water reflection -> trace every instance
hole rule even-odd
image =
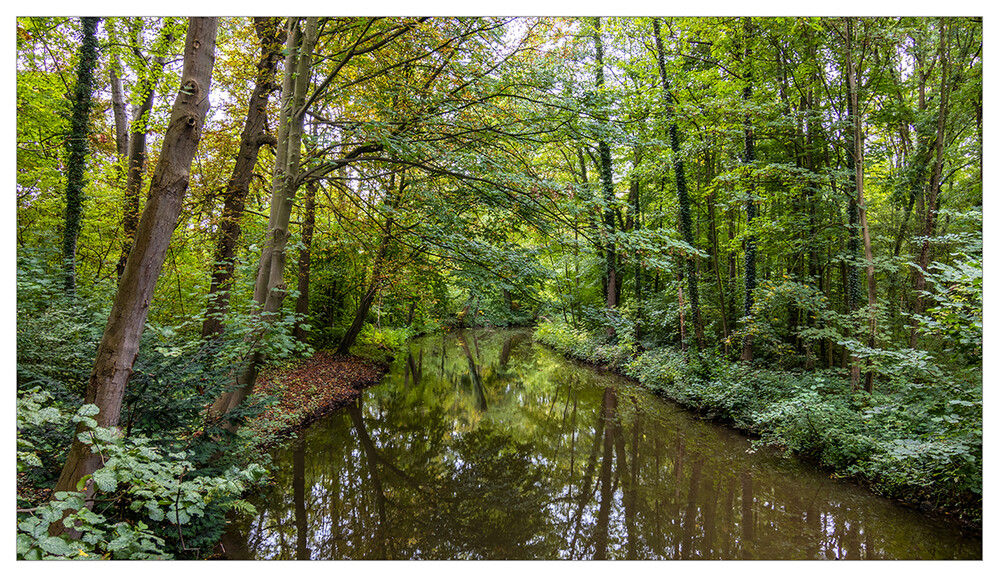
[[[300,439],[275,453],[275,483],[256,501],[260,514],[237,522],[224,542],[230,557],[268,559],[523,559],[780,559],[981,558],[981,539],[962,538],[954,529],[805,468],[793,461],[767,452],[747,453],[749,442],[733,431],[691,418],[686,412],[615,376],[570,363],[531,342],[528,332],[465,331],[415,340],[384,383],[367,391],[359,402],[300,433]]]

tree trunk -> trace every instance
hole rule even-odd
[[[934,146],[935,156],[930,178],[923,230],[923,239],[915,269],[915,288],[916,298],[913,313],[920,316],[925,310],[925,301],[922,294],[926,284],[924,271],[928,269],[930,257],[930,239],[933,234],[936,213],[938,209],[938,199],[941,181],[946,126],[948,111],[950,70],[949,51],[949,29],[941,18],[940,29],[939,60],[942,66],[941,71],[939,108],[937,117],[936,138]],[[910,347],[915,348],[918,342],[918,325],[914,325],[910,332]]]
[[[129,255],[133,245],[140,214],[142,179],[146,166],[146,138],[149,116],[153,107],[155,90],[166,62],[164,55],[157,55],[143,73],[139,92],[143,97],[143,101],[135,108],[128,141],[128,166],[124,205],[123,224],[123,239],[122,250],[116,268],[117,276],[120,282]],[[173,40],[169,27],[165,27],[163,40],[168,46]],[[136,37],[135,42],[141,41]]]
[[[89,151],[90,114],[92,95],[94,88],[94,73],[98,57],[98,45],[96,37],[96,30],[101,18],[86,17],[81,19],[82,31],[82,41],[79,51],[79,60],[77,68],[77,80],[74,91],[70,132],[67,142],[68,156],[66,164],[67,177],[65,219],[63,240],[64,284],[65,291],[69,294],[74,294],[76,286],[76,253],[77,241],[81,227],[85,180],[86,161]]]
[[[616,245],[612,238],[615,231],[615,223],[613,207],[615,199],[613,184],[613,175],[610,145],[602,137],[598,142],[598,151],[600,178],[604,199],[604,231],[607,236],[604,249],[606,276],[606,305],[608,309],[615,309],[617,305],[618,286],[617,279],[617,262]],[[596,56],[596,84],[598,91],[603,89],[604,85],[603,56],[603,49],[600,28],[600,17],[593,19]],[[614,326],[608,324],[607,331],[608,337],[614,337],[616,333]]]
[[[634,168],[635,174],[632,175],[629,196],[629,202],[630,206],[628,219],[627,230],[636,232],[642,228],[641,219],[641,206],[640,179],[636,172],[642,160],[641,150],[637,146],[634,151]],[[633,256],[634,280],[635,320],[635,332],[634,337],[637,342],[641,342],[642,315],[642,255],[636,252]]]
[[[290,217],[299,182],[299,171],[304,123],[306,97],[310,82],[312,52],[317,36],[318,18],[308,17],[303,27],[298,18],[288,19],[287,60],[282,88],[282,100],[268,230],[255,283],[254,300],[258,308],[256,313],[266,321],[259,330],[246,336],[247,341],[257,341],[268,329],[269,321],[279,312],[287,292],[284,276]],[[209,416],[214,418],[222,417],[252,393],[260,366],[265,356],[259,347],[254,347],[244,360],[236,375],[236,387],[220,396],[209,409]]]
[[[384,281],[382,268],[387,257],[391,239],[394,219],[392,215],[397,207],[402,191],[405,186],[405,181],[401,178],[398,194],[394,190],[394,174],[390,180],[388,197],[385,202],[392,210],[386,218],[383,236],[378,253],[373,264],[372,273],[368,287],[357,308],[353,322],[341,339],[336,350],[336,355],[348,355],[351,347],[362,329],[368,313],[375,297],[379,292]],[[466,306],[466,311],[470,308]]]
[[[851,183],[854,187],[855,198],[851,203],[851,225],[856,213],[864,248],[868,295],[868,331],[867,346],[873,348],[875,344],[876,324],[876,291],[872,248],[866,216],[866,208],[864,200],[863,139],[859,106],[859,80],[853,56],[853,20],[849,17],[846,23],[847,77],[849,91],[848,114],[851,124],[851,129],[848,135],[849,144],[847,156],[851,170]],[[860,305],[855,300],[859,295],[859,283],[856,279],[856,268],[851,266],[851,290],[854,310]],[[859,384],[860,367],[858,359],[852,359],[851,382],[855,389]],[[852,229],[849,246],[851,257],[857,253],[855,233]],[[869,371],[866,376],[865,389],[870,393],[873,389],[873,372]]]
[[[317,185],[313,182],[306,184],[305,216],[302,228],[302,238],[303,248],[300,254],[298,264],[298,297],[296,303],[296,313],[297,317],[294,332],[294,336],[298,341],[305,342],[307,336],[306,332],[302,327],[303,322],[308,318],[309,308],[309,293],[311,262],[311,250],[315,224],[315,196]]]
[[[753,220],[756,216],[755,192],[752,177],[747,175],[749,182],[746,202],[747,232],[745,240],[745,259],[744,263],[745,293],[745,316],[751,318],[756,284],[756,239],[752,231]],[[748,17],[743,19],[743,40],[745,44],[744,50],[745,84],[742,96],[744,103],[748,104],[752,97],[753,74],[750,59],[751,55],[752,25],[752,19]],[[755,142],[752,122],[747,112],[744,122],[744,164],[747,168],[751,168],[756,159],[755,152]],[[753,336],[751,332],[743,338],[741,360],[748,362],[753,360]]]
[[[285,34],[277,18],[255,18],[254,27],[261,46],[261,52],[257,67],[258,71],[254,89],[250,100],[233,171],[223,194],[223,211],[217,237],[206,317],[202,327],[202,336],[207,337],[221,334],[223,330],[223,319],[228,310],[231,286],[235,268],[236,247],[241,233],[241,220],[260,147],[265,144],[275,144],[276,140],[266,133],[267,121],[266,107],[269,95],[276,89],[275,80],[277,67],[283,56],[282,51]]]
[[[119,158],[118,161],[121,162],[127,159],[129,138],[128,133],[128,125],[126,109],[126,104],[121,80],[117,71],[120,67],[117,56],[115,57],[109,74],[112,96],[112,106],[114,122],[116,150]]]
[[[729,344],[729,330],[725,291],[722,276],[720,261],[717,225],[716,222],[716,212],[714,191],[708,197],[707,202],[709,225],[709,232],[712,248],[712,266],[715,273],[719,307],[720,318],[722,326],[724,347],[727,356]]]
[[[117,427],[127,380],[130,376],[156,283],[180,212],[189,181],[190,167],[201,136],[201,131],[208,108],[218,18],[190,18],[180,90],[174,104],[169,126],[164,136],[161,155],[150,185],[148,202],[138,225],[133,254],[126,265],[97,354],[84,402],[97,405],[100,411],[95,419],[100,427]],[[78,482],[101,467],[101,456],[78,439],[87,430],[82,424],[77,427],[74,442],[54,491],[75,491]],[[60,522],[52,526],[58,534],[65,529]]]
[[[691,205],[686,182],[684,166],[679,145],[679,133],[674,114],[675,100],[669,88],[669,82],[665,66],[665,54],[661,39],[659,19],[654,19],[653,23],[657,53],[657,61],[661,81],[670,145],[673,156],[673,166],[678,198],[680,231],[685,242],[696,251],[696,246],[691,215]],[[695,255],[688,255],[684,259],[686,267],[686,276],[697,348],[700,352],[704,347],[704,338],[699,303],[697,264]]]

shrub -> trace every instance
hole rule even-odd
[[[605,365],[614,369],[622,369],[633,357],[636,347],[633,337],[633,325],[621,322],[615,341],[611,342],[605,337],[599,339],[586,330],[573,328],[562,321],[547,321],[539,324],[535,330],[534,339],[574,358],[592,363]]]
[[[262,482],[266,472],[260,465],[252,464],[242,469],[231,467],[218,476],[199,475],[185,450],[164,453],[147,437],[124,437],[117,430],[96,427],[97,406],[84,404],[71,419],[75,423],[83,423],[87,430],[79,438],[102,455],[103,467],[82,479],[75,492],[60,492],[52,500],[27,513],[19,513],[17,545],[17,557],[25,559],[94,557],[124,559],[168,558],[174,553],[214,544],[224,525],[224,511],[232,509],[252,511],[252,506],[240,498],[248,487]],[[47,409],[37,409],[40,393],[34,392],[19,402],[19,448],[30,449],[29,445],[20,442],[20,429],[33,423],[57,421],[63,417]],[[81,534],[80,539],[48,536],[49,525],[60,522],[75,527]],[[199,518],[204,521],[209,508],[223,514],[210,515],[215,531],[189,531],[186,541],[182,531]],[[84,490],[89,483],[92,487],[96,504],[93,511],[84,507]],[[35,463],[30,450],[18,450],[19,462],[29,466]],[[67,510],[74,512],[62,519]]]

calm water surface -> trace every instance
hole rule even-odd
[[[963,537],[955,528],[769,451],[752,451],[748,439],[724,427],[702,421],[622,378],[570,362],[531,341],[529,332],[513,331],[465,331],[414,340],[383,383],[366,391],[360,401],[301,432],[298,439],[275,451],[274,484],[255,500],[259,515],[236,521],[224,542],[229,558],[262,559],[981,559],[981,537]]]

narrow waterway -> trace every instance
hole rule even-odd
[[[367,390],[358,403],[315,424],[274,452],[273,485],[254,500],[259,515],[237,520],[223,542],[231,559],[981,559],[981,538],[962,537],[955,528],[768,450],[753,451],[749,439],[727,428],[701,420],[623,378],[568,361],[530,340],[530,332],[475,330],[415,339],[382,384]]]

